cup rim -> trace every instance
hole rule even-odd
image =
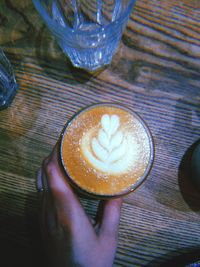
[[[54,20],[49,16],[45,8],[41,5],[40,0],[33,0],[34,5],[37,10],[42,18],[43,18],[48,26],[51,27],[51,31],[53,28],[55,30],[54,34],[58,36],[60,34],[67,36],[69,33],[70,31],[70,34],[78,35],[82,35],[86,34],[80,30],[77,30],[75,31],[69,27],[68,26],[64,27],[61,25],[60,25]],[[119,16],[119,18],[114,21],[111,22],[103,27],[104,31],[107,31],[112,27],[119,24],[123,23],[130,15],[132,11],[132,9],[136,1],[137,0],[130,0],[130,4],[129,2],[127,9]],[[99,33],[99,30],[88,30],[87,32],[91,34],[91,35],[95,34],[95,35]],[[115,30],[111,31],[114,32],[114,31]]]
[[[146,179],[150,172],[152,168],[155,154],[155,151],[153,137],[148,125],[146,123],[143,119],[138,113],[131,109],[120,103],[108,102],[98,102],[84,107],[74,114],[67,122],[64,126],[60,136],[60,146],[59,155],[61,163],[68,180],[72,186],[73,187],[80,193],[84,196],[94,199],[105,199],[116,198],[127,195],[128,194],[132,192],[142,184]],[[117,107],[127,111],[132,114],[137,118],[144,128],[146,133],[147,133],[148,138],[150,147],[150,154],[147,166],[142,176],[137,179],[137,181],[127,188],[123,190],[118,193],[112,194],[98,194],[91,192],[90,192],[85,189],[81,187],[73,180],[68,173],[67,168],[64,162],[62,155],[62,151],[64,136],[67,129],[70,125],[80,114],[98,106],[106,106]]]

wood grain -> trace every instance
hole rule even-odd
[[[200,257],[200,194],[190,181],[189,161],[194,144],[200,137],[200,0],[151,0],[138,0],[133,11],[119,48],[110,65],[99,73],[92,74],[73,68],[56,43],[29,0],[3,0],[0,4],[0,43],[13,65],[20,88],[12,105],[6,110],[0,112],[0,235],[3,255],[3,266],[44,266],[41,253],[42,249],[37,220],[38,204],[35,187],[36,172],[56,142],[65,123],[73,114],[86,105],[101,101],[120,102],[137,111],[149,125],[153,135],[155,146],[155,160],[153,168],[145,183],[133,193],[124,198],[119,234],[119,243],[114,266],[182,266],[189,261]],[[97,202],[81,199],[89,215],[95,216]]]

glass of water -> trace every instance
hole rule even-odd
[[[34,5],[38,11],[65,54],[69,57],[73,65],[77,67],[83,68],[89,71],[93,71],[110,63],[114,54],[116,51],[120,42],[123,31],[127,23],[133,7],[135,0],[33,0]]]
[[[11,103],[18,89],[18,87],[14,74],[13,69],[10,63],[10,62],[1,48],[0,49],[0,110],[5,108],[9,106]]]

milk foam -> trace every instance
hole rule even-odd
[[[83,154],[88,162],[96,169],[105,173],[110,174],[116,175],[126,173],[135,167],[139,159],[141,149],[139,145],[134,137],[133,131],[129,131],[121,125],[120,121],[120,117],[117,115],[112,115],[104,114],[101,118],[100,124],[93,128],[85,132],[82,138],[81,143],[81,147]]]

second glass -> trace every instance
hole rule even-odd
[[[93,71],[110,63],[115,52],[120,42],[123,31],[127,23],[134,4],[136,0],[44,0],[46,1],[38,0],[33,0],[33,3],[48,27],[57,40],[64,53],[68,55],[73,65],[77,67],[83,68],[89,71]]]
[[[6,56],[2,49],[0,47],[0,110],[3,109],[7,108],[12,102],[15,96],[18,89],[18,85],[16,81],[14,73],[13,68],[9,60]]]

